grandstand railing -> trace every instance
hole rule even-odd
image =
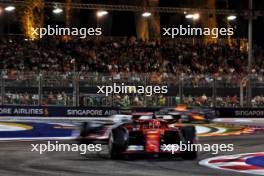
[[[67,72],[63,73],[53,72],[44,72],[40,73],[15,71],[8,71],[3,70],[1,73],[0,89],[1,93],[0,100],[1,104],[10,105],[10,104],[29,105],[86,106],[116,106],[120,107],[141,106],[175,106],[181,103],[193,106],[220,107],[243,107],[246,103],[246,96],[247,92],[246,87],[248,77],[244,75],[198,75],[158,73],[132,74],[125,73],[107,74],[75,72]],[[127,85],[140,85],[144,86],[155,85],[164,85],[168,86],[168,93],[163,95],[146,96],[145,94],[131,94],[123,95],[114,94],[107,96],[97,94],[97,86],[102,85],[113,85],[113,83],[124,83]],[[258,107],[264,106],[264,76],[260,75],[251,75],[252,93],[251,106]]]

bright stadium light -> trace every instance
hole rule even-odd
[[[184,17],[187,19],[192,19],[193,18],[193,14],[188,14]]]
[[[198,20],[200,17],[201,16],[197,13],[192,15],[194,16],[193,17],[192,16],[193,20]]]
[[[96,17],[102,17],[108,14],[108,11],[98,11],[96,15],[98,16]]]
[[[15,10],[15,7],[13,6],[7,6],[7,8],[6,6],[4,10],[10,12]]]
[[[151,13],[149,12],[146,12],[142,13],[142,16],[145,17],[150,17],[151,15]]]
[[[236,19],[237,17],[235,15],[231,15],[227,17],[228,22],[229,21],[232,21]]]
[[[55,14],[59,14],[63,12],[64,11],[60,8],[57,7],[53,9],[53,13]]]
[[[186,14],[185,17],[186,19],[190,19],[197,20],[201,17],[200,16],[197,12],[196,14]]]

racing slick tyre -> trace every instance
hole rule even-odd
[[[94,132],[99,131],[102,127],[101,125],[89,122],[84,122],[81,127],[80,132],[80,136],[79,143],[82,144],[89,144],[93,142],[93,141],[86,138],[85,137]]]
[[[110,132],[109,142],[108,146],[109,152],[111,159],[121,159],[125,156],[122,153],[127,149],[128,143],[128,133],[126,129],[122,127],[118,127],[114,129],[113,129],[111,133]]]
[[[84,122],[81,127],[80,134],[81,137],[84,137],[86,135],[87,131],[88,122]]]
[[[82,144],[87,144],[91,142],[87,139],[85,139],[85,136],[87,136],[90,130],[89,129],[89,123],[88,122],[84,122],[81,127],[80,132],[80,136],[79,143]]]
[[[187,145],[193,144],[195,143],[196,135],[196,131],[194,126],[186,126],[182,128],[182,134],[184,138],[184,144],[189,144]],[[196,151],[189,151],[187,150],[182,153],[182,158],[188,160],[195,160],[197,158],[198,154],[198,152]]]

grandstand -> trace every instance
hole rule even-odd
[[[85,4],[81,1],[74,1],[58,2],[54,8],[54,2],[37,0],[32,5],[30,1],[17,1],[12,4],[8,1],[0,1],[3,17],[13,18],[22,12],[21,19],[5,21],[4,25],[0,28],[0,52],[1,86],[1,104],[43,105],[78,106],[174,106],[180,103],[188,104],[192,106],[223,107],[233,107],[250,106],[259,107],[264,105],[263,95],[264,53],[261,45],[251,45],[247,39],[244,28],[238,29],[235,27],[248,21],[242,18],[250,12],[241,7],[237,7],[232,1],[221,2],[215,1],[205,3],[198,1],[192,5],[189,1],[172,4],[171,8],[165,7],[170,3],[154,1],[136,1],[130,4],[123,5],[124,1],[116,2],[114,7],[110,2]],[[156,95],[150,98],[143,95],[114,95],[107,97],[96,94],[96,85],[111,85],[115,82],[148,85],[167,85],[170,91],[165,95]],[[213,27],[224,26],[236,28],[235,36],[224,36],[214,39],[210,36],[195,36],[179,37],[172,39],[162,35],[162,27],[167,27],[173,24],[191,25],[195,27]],[[80,23],[88,16],[90,27],[102,27],[103,36],[90,36],[86,38],[81,38],[77,36],[45,36],[41,39],[30,31],[30,27],[44,27],[48,25],[68,27],[83,27]],[[117,16],[122,13],[131,20],[135,16],[135,25],[131,25],[131,21],[117,26],[116,21],[121,21]],[[115,31],[117,27],[124,31],[116,38]],[[254,15],[261,16],[262,9],[258,9]],[[75,18],[86,12],[86,17]],[[127,31],[126,25],[135,28]],[[166,19],[169,12],[171,18]],[[259,7],[262,2],[256,2]],[[222,18],[226,18],[224,24]],[[250,46],[249,51],[246,46]],[[239,6],[243,6],[242,2]]]

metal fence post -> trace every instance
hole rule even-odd
[[[216,107],[217,106],[216,101],[217,87],[216,88],[217,85],[216,78],[217,77],[213,76],[213,106]]]
[[[247,93],[247,107],[251,107],[252,93],[252,88],[251,81],[252,83],[251,77],[252,61],[252,44],[253,40],[252,35],[253,17],[253,10],[252,12],[253,6],[253,0],[249,0],[249,4],[248,25],[248,69],[248,76]]]
[[[73,95],[72,98],[73,102],[73,106],[75,106],[75,107],[79,105],[79,98],[78,96],[80,95],[77,95],[79,91],[77,78],[78,74],[77,73],[77,68],[76,59],[72,59],[72,61],[71,61],[73,65],[73,75],[72,79],[73,89],[73,93],[72,91]]]
[[[42,87],[43,89],[42,80],[42,73],[39,73],[38,78],[38,104],[39,106],[43,105],[42,97],[43,99],[42,95],[43,97],[43,94],[42,89],[43,91]]]
[[[78,84],[77,79],[77,74],[75,69],[74,68],[73,78],[72,76],[73,91],[73,98],[72,96],[73,100],[73,106],[76,106],[74,107],[78,106],[79,102],[78,104],[77,91],[78,87],[77,89],[78,85],[76,84]]]
[[[252,95],[252,84],[251,86],[252,82],[251,75],[250,73],[247,78],[247,95],[246,93],[247,97],[247,102],[246,100],[247,104],[247,107],[251,107],[252,103],[251,105]]]
[[[76,85],[76,88],[75,86],[76,90],[75,89],[76,92],[76,105],[79,106],[80,104],[79,90],[79,73],[76,73],[75,81]]]
[[[183,104],[183,76],[184,75],[180,74],[179,79],[179,92],[180,100],[180,104]]]
[[[240,105],[242,108],[244,103],[243,102],[243,98],[244,94],[243,90],[244,78],[240,81]]]
[[[4,83],[5,85],[3,74],[3,70],[1,70],[1,99],[2,99],[1,103],[3,106],[4,102],[4,96],[5,92]]]

